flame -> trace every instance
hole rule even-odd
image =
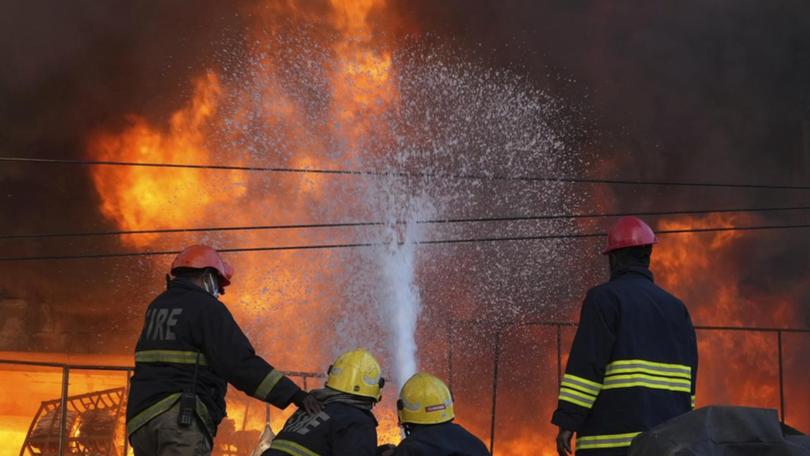
[[[754,295],[742,289],[741,279],[749,265],[735,259],[733,255],[745,240],[747,235],[739,230],[713,233],[689,233],[665,237],[656,248],[653,257],[653,268],[661,285],[683,299],[689,308],[696,325],[752,326],[757,327],[785,327],[798,320],[790,295],[775,293],[766,296]],[[776,335],[765,333],[743,333],[728,331],[698,331],[700,359],[697,397],[698,407],[713,404],[730,404],[774,408],[779,408],[777,349]],[[662,221],[657,228],[661,230],[673,230],[689,228],[745,226],[754,222],[753,216],[743,215],[712,215],[707,217],[686,217]]]
[[[153,228],[186,227],[199,223],[200,215],[215,205],[245,194],[239,189],[228,192],[212,191],[203,171],[189,169],[164,169],[148,167],[100,167],[91,175],[101,200],[101,211],[104,216],[115,221],[122,230],[140,230]],[[206,128],[216,112],[218,100],[222,92],[218,77],[210,71],[194,82],[194,95],[189,106],[177,111],[172,116],[165,132],[152,126],[143,118],[133,115],[129,117],[129,126],[121,133],[101,133],[90,139],[88,148],[90,156],[97,160],[148,163],[201,164],[216,163],[214,155],[206,146]],[[123,236],[122,241],[138,247],[148,245],[156,239],[157,235]]]
[[[257,51],[258,67],[264,71],[259,115],[267,128],[283,138],[293,154],[286,164],[295,168],[325,168],[325,140],[312,139],[329,135],[353,158],[369,151],[364,146],[370,137],[381,141],[372,125],[397,102],[390,48],[373,32],[368,16],[386,8],[383,0],[331,0],[328,21],[339,37],[327,47],[332,49],[334,62],[329,80],[328,128],[306,122],[305,107],[298,104],[296,97],[286,93],[280,80],[273,75],[273,58]],[[217,225],[212,216],[220,207],[228,210],[228,223],[256,224],[256,214],[268,214],[268,208],[284,207],[269,214],[272,223],[306,220],[308,207],[326,198],[319,177],[308,175],[298,176],[278,193],[252,190],[250,186],[231,186],[224,192],[217,183],[247,180],[242,172],[233,171],[223,178],[211,174],[218,171],[137,167],[99,167],[93,171],[93,180],[101,200],[101,213],[124,230],[136,230]],[[256,114],[256,94],[224,84],[213,69],[193,81],[194,93],[188,105],[177,110],[163,129],[137,116],[129,116],[129,126],[121,132],[101,132],[89,140],[88,154],[96,160],[161,163],[234,164],[234,153],[221,147],[231,132],[222,126],[225,108],[233,122]],[[309,336],[334,331],[326,304],[312,303],[311,288],[299,275],[313,259],[298,253],[273,253],[273,277],[268,277],[267,256],[260,254],[231,256],[238,277],[226,298],[238,322],[262,320],[271,308],[272,322],[296,321],[302,313],[322,316],[305,333],[294,325],[279,325],[273,328],[274,340],[284,342],[285,347],[263,346],[263,338],[254,341],[260,352],[273,353],[271,360],[281,368],[322,371],[332,353],[322,345],[323,338]],[[273,16],[285,7],[284,14],[297,21],[324,21],[323,17],[312,17],[294,1],[285,6],[268,5]],[[122,236],[122,241],[135,247],[154,247],[165,241],[154,235]],[[385,441],[398,441],[399,433],[394,417],[384,418],[379,432]],[[264,415],[244,411],[239,422],[261,430]],[[260,233],[241,233],[239,239],[246,244],[267,242]],[[278,233],[272,244],[303,238],[295,233]],[[289,412],[273,414],[272,425],[278,431]],[[248,404],[232,398],[236,410],[250,410]],[[318,261],[328,265],[331,255],[327,252],[319,252]],[[165,261],[156,259],[155,268],[166,268]],[[267,37],[259,33],[254,33],[258,40]]]
[[[267,2],[259,15],[265,20],[283,16],[299,23],[327,24],[338,36],[325,44],[335,58],[329,74],[328,115],[324,127],[307,121],[306,110],[272,73],[274,60],[258,52],[256,57],[267,81],[261,87],[259,116],[265,127],[282,136],[291,157],[282,163],[297,168],[319,168],[328,165],[327,146],[336,143],[356,158],[376,152],[375,145],[387,143],[375,126],[400,103],[392,46],[384,31],[377,30],[377,19],[388,14],[386,0],[330,0],[328,15],[314,15],[300,2]],[[288,177],[276,193],[241,184],[249,179],[245,172],[103,166],[93,169],[92,179],[99,196],[101,213],[123,231],[225,224],[255,224],[259,214],[263,223],[304,221],[309,214],[307,207],[330,197],[316,175]],[[282,369],[322,371],[329,362],[323,342],[335,330],[328,298],[323,300],[301,274],[312,261],[328,265],[332,258],[328,251],[309,256],[297,253],[249,254],[230,256],[238,273],[226,299],[238,322],[263,321],[268,313],[274,342],[265,345],[263,337],[254,340],[258,350]],[[221,128],[226,104],[231,120],[238,123],[255,115],[257,95],[229,85],[212,69],[190,82],[194,92],[186,106],[179,107],[163,126],[138,115],[129,115],[124,130],[99,132],[88,139],[87,156],[97,160],[154,163],[227,164],[253,164],[222,144],[236,143],[238,133]],[[782,323],[796,317],[787,297],[769,296],[766,305],[758,305],[738,287],[742,265],[727,261],[719,269],[716,263],[746,237],[740,232],[667,236],[656,249],[653,266],[661,285],[683,298],[697,323],[746,324]],[[737,334],[700,333],[701,364],[698,404],[721,402],[775,407],[773,368],[774,342],[769,335],[750,337]],[[556,397],[557,376],[541,369],[520,383],[499,388],[498,423],[509,422],[509,428],[499,425],[495,448],[499,455],[554,454],[553,431],[547,422]],[[473,384],[469,395],[457,390],[459,421],[485,440],[489,433],[488,417],[481,413],[491,394],[484,375],[466,379]],[[254,400],[234,393],[228,395],[229,413],[236,430],[262,430],[265,418],[263,406]],[[658,229],[741,225],[751,220],[741,216],[698,217],[662,220]],[[393,410],[377,410],[382,420],[378,431],[382,442],[397,442],[400,437]],[[511,372],[533,372],[525,364],[555,366],[554,341],[535,348],[537,362],[518,364]],[[31,414],[16,422],[0,421],[0,440],[22,439]],[[121,236],[121,243],[140,250],[165,244],[157,235]],[[58,398],[57,375],[39,377],[40,383],[50,385],[46,394],[33,386],[27,390],[38,400]],[[81,392],[99,388],[104,382],[79,376],[72,380]],[[239,239],[242,246],[265,243],[268,237],[257,233],[241,233]],[[272,411],[272,428],[277,431],[292,411]],[[271,244],[304,239],[296,233],[275,233]],[[305,332],[292,323],[305,314],[317,320]],[[611,175],[616,163],[602,160],[595,175]],[[593,197],[599,207],[610,207],[610,193],[596,192]],[[540,405],[527,411],[526,395],[542,396]],[[268,37],[263,27],[257,27],[250,35],[260,42]],[[508,351],[524,361],[526,347],[515,346]],[[167,268],[167,258],[156,258],[153,265],[158,271]],[[4,380],[25,385],[27,380],[4,375]],[[563,357],[567,356],[570,340],[563,343]],[[268,164],[283,158],[267,154]],[[15,403],[16,414],[29,413]],[[319,387],[321,382],[310,381],[308,388]],[[227,212],[227,223],[216,217]]]

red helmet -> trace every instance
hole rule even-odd
[[[221,288],[228,286],[234,273],[233,267],[222,259],[216,250],[208,246],[202,245],[193,245],[186,248],[178,254],[171,266],[171,272],[178,268],[191,268],[196,269],[213,268],[218,272],[220,285]]]
[[[626,216],[619,219],[609,232],[607,246],[601,254],[607,254],[613,251],[625,248],[650,245],[657,243],[657,239],[651,227],[639,218],[631,216]]]

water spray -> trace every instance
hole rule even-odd
[[[382,274],[387,298],[383,300],[382,307],[384,321],[389,325],[389,345],[393,360],[393,377],[399,389],[412,374],[416,373],[418,364],[415,330],[421,309],[421,301],[419,291],[415,282],[416,255],[417,224],[412,221],[401,223],[395,221],[387,225],[389,243],[381,254]]]

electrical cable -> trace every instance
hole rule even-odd
[[[347,222],[300,224],[258,225],[215,227],[177,228],[109,231],[94,231],[63,233],[5,234],[0,235],[0,240],[16,240],[73,237],[84,237],[124,235],[191,233],[196,232],[215,232],[302,229],[384,226],[386,222],[374,221],[362,221],[358,222]],[[578,214],[557,214],[526,216],[430,219],[414,221],[417,224],[442,224],[499,222],[554,220],[593,218],[607,218],[627,216],[656,216],[691,215],[721,213],[730,213],[791,211],[810,210],[810,206],[791,207],[741,208],[657,211],[643,212],[594,213]],[[406,224],[406,221],[397,221],[396,224]]]
[[[635,180],[627,179],[614,179],[509,175],[424,173],[416,172],[328,169],[273,167],[201,164],[158,163],[97,160],[85,160],[15,157],[0,157],[0,162],[16,162],[57,164],[91,166],[117,166],[216,170],[258,172],[268,172],[359,176],[394,177],[460,179],[498,181],[547,182],[560,183],[655,186],[754,189],[787,190],[810,190],[810,186],[800,186],[740,183],[692,182]]]
[[[599,233],[561,234],[529,236],[499,237],[414,241],[415,245],[428,245],[499,242],[514,241],[529,241],[563,239],[579,239],[603,237],[608,233]],[[53,256],[38,256],[0,257],[0,262],[90,259],[157,256],[179,254],[181,251],[147,251],[143,252],[127,252]],[[232,253],[315,250],[354,248],[381,246],[388,244],[380,242],[359,243],[325,244],[281,246],[271,246],[217,249],[221,253]],[[795,225],[769,225],[674,229],[657,231],[656,235],[739,231],[757,231],[783,229],[803,229],[810,228],[810,224],[797,224]]]

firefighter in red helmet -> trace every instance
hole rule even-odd
[[[602,253],[609,257],[610,281],[589,290],[582,307],[579,324],[571,349],[564,377],[561,381],[557,407],[551,422],[559,427],[556,443],[559,456],[570,454],[572,436],[576,433],[576,453],[585,456],[625,456],[635,436],[693,408],[698,361],[695,330],[686,307],[680,300],[656,285],[649,269],[653,245],[657,242],[654,232],[646,223],[635,217],[622,217],[609,232],[607,246]]]
[[[212,247],[194,244],[182,251],[173,262],[165,291],[152,301],[147,309],[144,326],[135,348],[135,367],[128,398],[126,431],[136,456],[186,455],[205,456],[210,454],[217,427],[225,415],[225,395],[228,383],[256,398],[284,409],[292,403],[312,414],[320,413],[321,407],[315,399],[256,354],[252,346],[226,307],[218,298],[230,283],[235,271]]]

